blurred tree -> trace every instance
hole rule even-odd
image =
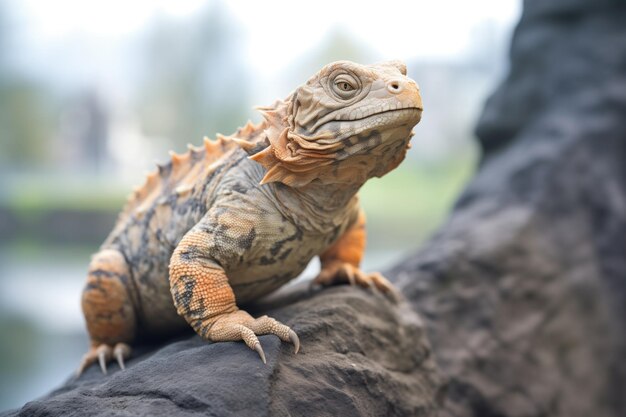
[[[51,104],[47,103],[47,98],[41,87],[28,81],[14,78],[0,71],[0,166],[4,170],[20,165],[32,166],[39,165],[47,161],[47,155],[45,142],[52,129],[53,121]]]
[[[47,154],[45,142],[52,129],[54,118],[54,112],[51,97],[41,85],[18,74],[13,68],[11,59],[17,52],[11,43],[11,37],[12,25],[4,4],[0,2],[0,171],[7,171],[13,167],[21,165],[32,166],[40,165],[46,161]]]
[[[239,34],[222,2],[216,2],[190,24],[188,20],[184,26],[177,22],[160,20],[149,37],[144,72],[146,81],[140,86],[138,106],[144,133],[153,136],[166,136],[179,146],[189,142],[196,143],[205,135],[213,137],[216,132],[230,134],[246,120],[246,116],[251,114],[248,96],[247,71],[240,59],[242,49],[239,42]]]
[[[101,174],[105,172],[105,168],[109,155],[106,148],[106,143],[108,139],[110,121],[108,108],[98,93],[93,89],[87,89],[74,93],[63,102],[60,120],[57,133],[58,139],[57,144],[58,150],[54,154],[57,164],[66,165],[76,168],[83,174]]]

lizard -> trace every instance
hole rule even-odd
[[[298,336],[290,327],[268,316],[255,318],[237,306],[268,294],[300,274],[314,256],[319,256],[322,270],[312,283],[322,286],[344,283],[374,288],[391,295],[395,288],[379,273],[364,273],[359,267],[366,244],[365,217],[358,200],[358,190],[369,178],[382,176],[397,167],[405,157],[413,131],[423,112],[419,86],[407,76],[406,65],[399,60],[367,65],[340,60],[326,66],[282,100],[260,109],[264,120],[256,125],[250,122],[230,136],[218,135],[215,141],[205,138],[203,147],[190,146],[185,154],[170,153],[170,160],[148,175],[144,185],[133,190],[108,238],[91,258],[81,303],[91,343],[78,368],[77,376],[96,361],[106,375],[108,362],[116,360],[122,370],[132,351],[131,345],[141,337],[170,335],[190,325],[207,342],[242,341],[266,363],[265,355],[257,335],[272,334],[294,345],[295,354],[301,348]]]

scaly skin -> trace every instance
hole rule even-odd
[[[81,362],[78,374],[97,360],[105,373],[107,362],[115,357],[122,369],[131,352],[130,343],[142,336],[166,335],[189,325],[203,338],[212,341],[242,341],[266,360],[257,335],[273,334],[299,348],[298,336],[288,326],[266,316],[255,319],[236,305],[266,295],[301,273],[312,258],[319,255],[323,268],[313,283],[327,285],[344,282],[374,288],[394,296],[393,287],[378,273],[365,274],[359,268],[365,245],[365,216],[359,207],[357,191],[369,178],[386,174],[403,160],[412,134],[411,129],[421,119],[422,105],[417,85],[406,76],[406,67],[397,61],[368,66],[342,61],[329,64],[284,100],[261,110],[266,120],[258,125],[248,124],[229,137],[220,136],[213,142],[205,139],[204,148],[192,148],[184,155],[173,154],[171,161],[149,175],[145,185],[134,192],[102,248],[92,259],[82,302],[92,346]]]

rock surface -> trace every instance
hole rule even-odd
[[[425,336],[423,325],[407,303],[395,305],[381,295],[360,289],[341,287],[309,292],[307,285],[299,285],[255,307],[292,326],[299,335],[302,343],[301,352],[294,356],[292,346],[281,342],[274,336],[260,336],[269,363],[265,366],[254,352],[241,343],[208,343],[195,336],[185,336],[160,348],[142,353],[129,361],[126,371],[119,371],[116,365],[111,365],[109,376],[103,376],[98,367],[92,365],[79,380],[70,380],[61,388],[42,399],[28,403],[20,410],[7,415],[38,416],[83,416],[90,415],[143,416],[195,416],[200,415],[223,416],[310,415],[330,416],[369,415],[384,416],[431,415],[440,404],[442,383]]]
[[[462,196],[448,222],[421,252],[396,267],[391,274],[426,323],[435,358],[449,381],[443,416],[626,416],[626,218],[626,12],[626,3],[617,1],[534,0],[525,2],[525,12],[513,38],[510,75],[488,102],[476,130],[486,153],[478,173]]]
[[[617,417],[626,415],[626,241],[626,24],[626,2],[603,0],[535,0],[525,2],[525,12],[513,39],[510,75],[488,102],[477,129],[485,154],[479,171],[458,202],[448,222],[423,249],[388,273],[411,303],[394,306],[380,296],[357,289],[335,288],[311,295],[302,287],[255,307],[293,326],[302,338],[303,350],[296,357],[274,337],[261,337],[269,361],[266,367],[241,343],[208,344],[191,335],[131,359],[129,369],[104,377],[93,367],[81,378],[9,415],[362,415],[518,416]],[[424,328],[414,311],[424,318]]]

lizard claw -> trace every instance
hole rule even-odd
[[[100,367],[103,373],[103,374],[107,375],[107,370],[106,363],[111,359],[112,351],[110,346],[104,344],[99,346],[96,350]]]
[[[84,356],[76,372],[76,377],[78,377],[91,365],[97,362],[98,363],[103,374],[108,375],[107,364],[114,356],[121,369],[125,369],[125,365],[124,360],[129,358],[131,353],[131,347],[124,343],[117,343],[114,348],[106,344],[102,344],[97,346],[92,346],[88,352]]]
[[[104,351],[100,351],[98,354],[98,358],[100,367],[104,375],[105,374],[106,376],[107,372],[106,361],[107,361],[106,354]]]
[[[254,346],[254,349],[259,355],[264,364],[267,364],[264,352],[260,343],[256,343]]]
[[[355,274],[354,272],[347,268],[345,268],[345,273],[347,276],[349,283],[351,286],[355,286],[357,285],[356,281]]]
[[[91,362],[90,363],[88,357],[87,359],[88,354],[85,354],[85,355],[81,361],[78,368],[75,373],[75,376],[78,378],[91,363],[93,363],[93,361]]]
[[[117,352],[115,356],[119,366],[122,370],[125,370],[125,366],[124,359],[121,353],[119,352]]]
[[[359,286],[376,290],[384,294],[397,304],[402,298],[398,292],[386,278],[377,272],[369,273],[365,273],[355,266],[351,264],[339,261],[334,261],[323,267],[321,272],[313,281],[310,286],[317,285],[327,286],[343,282],[347,282],[352,286]]]
[[[131,347],[126,344],[122,343],[117,343],[113,351],[113,355],[114,355],[121,369],[123,370],[125,369],[125,365],[124,360],[130,357],[131,349],[129,348]]]
[[[278,336],[283,342],[290,342],[294,345],[295,353],[299,352],[300,346],[300,341],[296,333],[287,326],[272,318],[267,316],[263,316],[255,319],[246,312],[242,310],[238,310],[231,313],[224,314],[211,323],[206,323],[211,326],[206,333],[208,339],[215,342],[224,341],[243,341],[251,349],[256,351],[263,363],[267,363],[265,354],[259,341],[257,335],[261,335],[272,334]],[[195,330],[201,334],[203,323]]]
[[[289,332],[289,338],[291,342],[294,346],[294,354],[297,354],[300,348],[300,343],[299,339],[297,335],[294,331],[290,329]]]

